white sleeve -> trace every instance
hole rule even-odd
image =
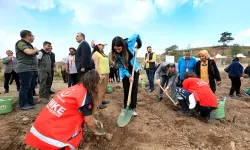
[[[192,93],[189,97],[189,109],[191,109],[195,108],[196,104],[196,102],[193,94]]]
[[[43,54],[40,50],[37,56],[38,59],[41,59],[43,55]]]
[[[65,63],[68,64],[69,64],[69,57],[70,56],[66,57],[66,59]]]

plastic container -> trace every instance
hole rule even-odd
[[[218,100],[218,109],[215,110],[216,115],[216,119],[221,119],[225,118],[225,106],[226,98],[225,96],[223,100]]]
[[[4,97],[0,97],[0,114],[5,114],[11,112],[12,112],[13,97],[10,97],[6,96]]]
[[[145,82],[143,80],[141,83],[142,88],[145,88]]]
[[[112,93],[113,91],[113,85],[108,85],[106,89],[106,93]]]

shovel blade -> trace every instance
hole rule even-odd
[[[130,121],[132,117],[132,111],[127,108],[126,109],[122,109],[120,115],[118,117],[117,123],[119,127],[123,127],[127,125]]]

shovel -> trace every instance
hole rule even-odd
[[[132,117],[132,110],[129,109],[129,108],[131,101],[131,93],[132,91],[133,83],[130,83],[129,92],[128,96],[127,105],[126,109],[122,109],[121,112],[118,117],[117,123],[119,127],[123,127],[127,125],[130,121]],[[134,62],[132,72],[132,76],[130,77],[134,77],[134,72],[136,61],[137,53],[138,49],[136,49],[134,58]]]
[[[163,87],[159,84],[160,87],[163,91],[165,93],[175,106],[177,106],[177,103],[170,97],[168,93],[164,91]]]

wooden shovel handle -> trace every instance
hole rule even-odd
[[[175,102],[174,101],[168,94],[169,93],[166,93],[161,85],[159,84],[160,87],[163,91],[173,103],[176,107],[177,103]]]
[[[131,95],[132,91],[133,83],[130,83],[129,91],[128,95],[127,106],[129,106],[131,102]],[[137,53],[138,49],[137,48],[135,49],[134,62],[132,72],[131,78],[132,76],[134,79],[134,73],[137,56]]]

